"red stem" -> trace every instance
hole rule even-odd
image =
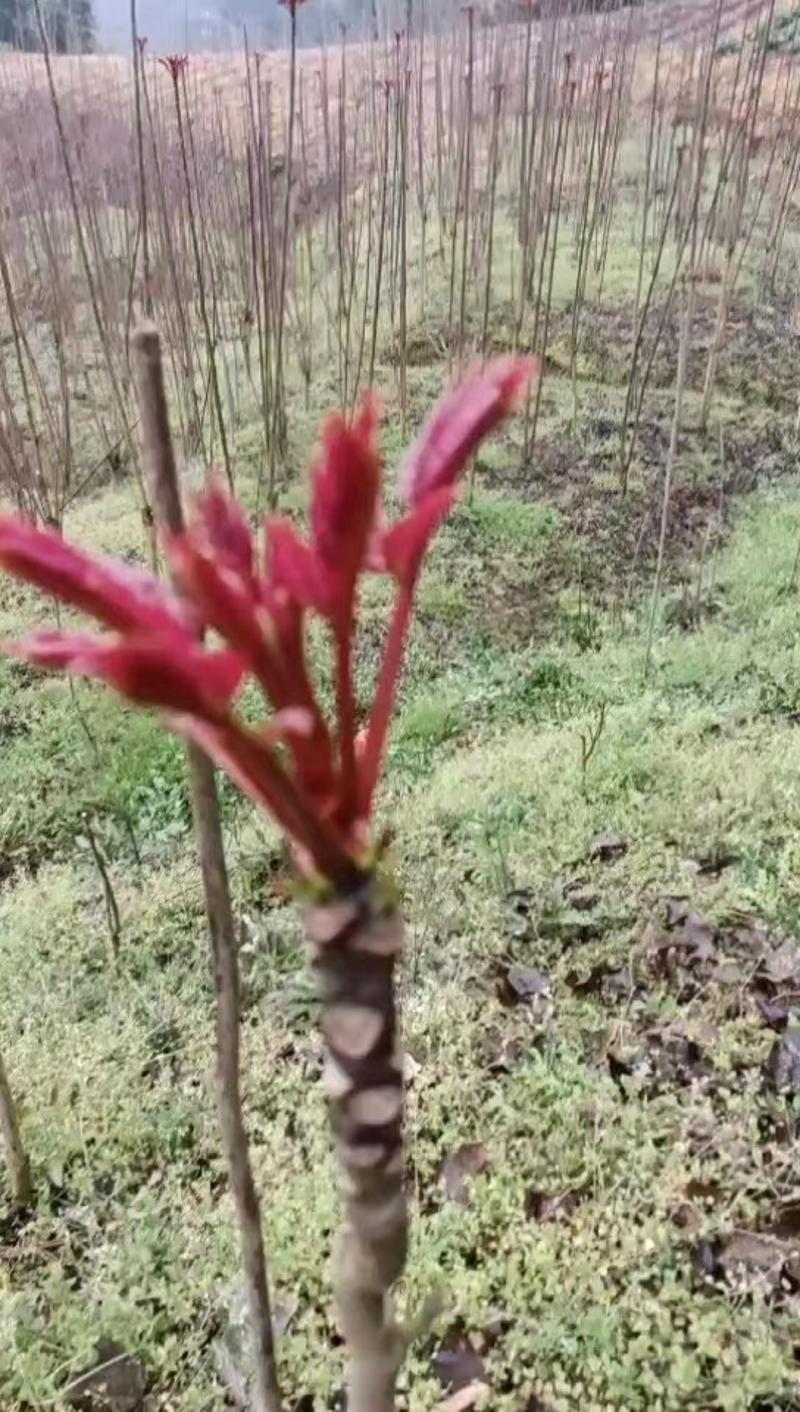
[[[318,810],[302,788],[285,770],[272,749],[233,719],[216,725],[191,717],[191,725],[186,732],[236,779],[241,788],[271,813],[290,836],[308,852],[323,875],[339,887],[353,883],[357,869],[329,824],[320,817]],[[178,718],[178,724],[184,729],[184,722]]]
[[[352,675],[352,643],[353,605],[351,601],[348,611],[334,625],[336,644],[336,685],[339,741],[339,761],[341,781],[341,816],[343,824],[353,821],[357,806],[357,780],[355,746],[355,731],[356,717]]]
[[[286,667],[291,670],[292,689],[290,704],[298,703],[310,712],[313,722],[313,733],[307,738],[289,739],[288,744],[294,758],[296,768],[304,785],[313,793],[320,787],[330,790],[334,783],[334,766],[330,735],[327,724],[321,710],[307,669],[303,644],[303,626],[300,620],[297,625],[296,650],[285,653]]]
[[[386,743],[399,676],[401,671],[412,610],[416,578],[416,573],[400,583],[371,717],[361,769],[361,814],[368,815],[376,786]]]

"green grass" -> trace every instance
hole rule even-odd
[[[566,638],[512,651],[494,625],[448,617],[452,660],[440,664],[425,621],[394,737],[386,808],[398,830],[398,868],[412,928],[405,1034],[419,1067],[410,1092],[409,1145],[419,1206],[405,1297],[412,1304],[443,1280],[449,1312],[479,1339],[492,1315],[502,1331],[486,1345],[495,1406],[512,1409],[535,1386],[551,1407],[751,1409],[793,1384],[790,1311],[765,1300],[696,1291],[689,1242],[672,1220],[690,1180],[720,1186],[725,1199],[700,1217],[707,1232],[758,1224],[774,1204],[759,1125],[767,1103],[755,1079],[771,1040],[754,1019],[726,1018],[717,993],[685,1009],[660,981],[626,1014],[573,991],[571,969],[631,962],[654,896],[688,892],[712,918],[743,908],[784,929],[800,923],[800,738],[794,725],[800,598],[789,588],[800,527],[800,489],[792,482],[758,495],[739,510],[734,536],[715,566],[721,611],[692,634],[661,629],[650,679],[644,679],[643,633],[602,622],[599,643],[588,652]],[[34,1162],[38,1195],[34,1221],[7,1241],[16,1255],[4,1268],[0,1379],[9,1406],[48,1406],[103,1333],[136,1352],[154,1386],[183,1409],[219,1407],[211,1351],[237,1271],[236,1243],[212,1107],[212,990],[205,970],[202,907],[188,839],[171,835],[181,770],[150,724],[87,690],[81,704],[107,766],[91,772],[66,688],[3,669],[3,703],[31,728],[4,743],[4,835],[12,844],[25,829],[35,874],[21,866],[0,897],[3,1042]],[[243,917],[247,1104],[278,1300],[298,1307],[280,1353],[288,1387],[324,1399],[338,1378],[336,1352],[321,1355],[331,1336],[324,1251],[336,1217],[323,1109],[313,1075],[319,1050],[295,913],[258,881],[257,851],[265,846],[240,806],[230,816],[236,898]],[[602,1056],[660,1022],[714,1023],[713,1058],[724,1079],[713,1098],[689,1088],[626,1101],[608,1077]],[[426,585],[429,602],[445,602],[454,554],[488,565],[504,555],[536,558],[550,522],[543,508],[486,500],[466,509],[451,528]],[[129,814],[147,849],[137,869],[122,835],[107,838],[124,931],[120,972],[111,969],[99,881],[79,844],[81,809],[89,804]],[[490,973],[508,947],[552,976],[555,1012],[540,1022],[498,1006]],[[465,1209],[443,1202],[436,1178],[442,1158],[465,1140],[485,1142],[491,1158]],[[604,927],[575,954],[560,885],[578,875],[598,889]],[[586,1191],[570,1219],[542,1225],[524,1215],[529,1191]],[[719,879],[698,879],[692,856],[718,834],[740,857]],[[609,827],[631,838],[629,853],[612,866],[586,863],[588,838]],[[578,740],[601,699],[608,703],[607,725],[582,787]],[[430,1408],[436,1396],[423,1347],[409,1364],[410,1408]],[[509,941],[506,895],[521,887],[529,897],[534,930]],[[486,1070],[485,1047],[497,1034],[520,1047],[520,1061],[505,1077]],[[689,1135],[704,1120],[720,1137],[698,1156]]]

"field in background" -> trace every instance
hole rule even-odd
[[[126,344],[148,297],[169,349],[172,407],[187,493],[224,462],[254,515],[272,503],[303,516],[308,460],[321,416],[375,381],[385,401],[388,475],[445,380],[483,354],[530,348],[544,361],[540,394],[480,457],[467,498],[443,536],[425,580],[383,802],[412,928],[405,985],[414,1238],[404,1304],[443,1284],[447,1310],[406,1370],[407,1407],[419,1412],[476,1379],[501,1412],[787,1411],[800,1405],[797,1368],[800,895],[798,313],[800,70],[779,44],[781,7],[702,4],[471,31],[468,15],[454,36],[301,55],[290,148],[288,56],[192,59],[178,86],[146,50],[140,91],[146,203],[142,211],[132,68],[114,60],[53,61],[62,147],[42,60],[0,59],[0,279],[0,472],[4,497],[84,543],[146,562],[151,550],[136,471],[137,426]],[[0,1406],[26,1411],[60,1403],[105,1346],[127,1354],[146,1409],[223,1409],[237,1362],[237,1246],[212,1103],[213,1000],[180,746],[102,693],[0,662],[0,1043],[22,1110],[39,1192],[31,1219],[0,1220]],[[223,796],[245,984],[246,1105],[273,1266],[281,1360],[292,1412],[341,1406],[326,1274],[319,1258],[335,1224],[314,999],[277,837],[225,786]],[[0,636],[13,636],[48,611],[22,588],[0,580]],[[368,605],[358,669],[365,687],[376,661],[387,608],[378,584]]]

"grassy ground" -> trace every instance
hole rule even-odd
[[[481,1376],[497,1409],[720,1409],[753,1412],[800,1406],[795,1360],[800,1272],[796,1148],[800,1063],[790,1016],[800,997],[800,860],[800,604],[795,577],[800,515],[791,379],[773,311],[732,318],[732,350],[721,371],[723,437],[687,435],[681,443],[665,593],[657,609],[651,671],[644,671],[659,487],[670,406],[668,361],[656,382],[627,500],[614,486],[614,428],[620,412],[625,290],[586,315],[577,424],[555,323],[541,444],[530,469],[521,466],[519,425],[484,454],[473,498],[446,529],[425,580],[382,807],[397,833],[396,864],[412,929],[405,975],[414,1243],[403,1300],[411,1306],[441,1284],[447,1312],[403,1375],[410,1410],[432,1408],[447,1384]],[[212,994],[179,745],[108,697],[0,662],[0,1037],[37,1174],[33,1216],[0,1225],[0,1407],[49,1408],[105,1337],[137,1358],[152,1407],[201,1412],[225,1406],[216,1367],[239,1264],[212,1104]],[[330,1407],[341,1379],[324,1259],[337,1216],[322,1099],[316,1010],[276,836],[225,788],[224,798],[244,971],[247,1108],[281,1320],[280,1358],[292,1412]],[[67,532],[111,552],[142,553],[138,508],[131,488],[110,485],[72,515]],[[102,884],[87,844],[87,820],[107,859],[122,924],[118,958],[110,943]],[[47,614],[23,589],[0,581],[0,634]],[[360,668],[365,688],[379,649],[386,604],[377,586],[367,602]],[[414,419],[429,405],[444,373],[432,355],[410,371]],[[295,421],[299,461],[312,418]]]

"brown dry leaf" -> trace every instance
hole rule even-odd
[[[682,936],[685,943],[692,951],[692,959],[698,963],[715,959],[716,955],[715,939],[717,934],[714,925],[699,912],[691,911],[682,924]]]
[[[566,977],[567,983],[575,993],[580,994],[597,996],[609,1001],[632,1000],[642,994],[632,980],[630,972],[624,968],[616,968],[607,962],[600,962],[592,967],[588,974],[584,976],[577,970],[569,972]]]
[[[528,1219],[544,1223],[569,1218],[586,1197],[586,1192],[578,1187],[558,1193],[547,1193],[532,1189],[525,1194],[525,1213]]]
[[[524,1004],[529,1005],[538,1005],[549,1001],[552,994],[551,982],[547,976],[527,966],[519,964],[511,964],[503,977],[501,985],[501,999],[508,1005]]]
[[[563,896],[566,903],[571,909],[580,912],[594,910],[600,901],[600,893],[583,879],[578,878],[568,883],[563,887]]]
[[[682,924],[688,915],[690,910],[688,897],[669,896],[661,899],[661,905],[663,912],[664,925],[670,930]]]
[[[626,854],[630,846],[630,841],[622,834],[613,830],[609,830],[596,835],[589,844],[588,857],[591,861],[609,862],[617,860]]]
[[[789,1026],[775,1042],[766,1063],[765,1070],[765,1077],[770,1086],[780,1093],[793,1094],[800,1092],[800,1026]]]
[[[439,1348],[432,1358],[432,1372],[441,1384],[455,1393],[460,1391],[476,1383],[486,1384],[486,1371],[483,1359],[475,1347],[469,1335],[463,1332],[463,1326],[456,1324],[446,1332]]]
[[[478,1044],[478,1053],[480,1061],[491,1074],[498,1076],[512,1072],[522,1058],[526,1047],[523,1037],[517,1034],[509,1036],[497,1027],[489,1027],[480,1037]]]
[[[714,1073],[713,1065],[696,1042],[672,1031],[667,1024],[662,1029],[652,1028],[645,1037],[645,1044],[634,1051],[620,1052],[609,1051],[606,1057],[610,1076],[616,1083],[624,1097],[630,1097],[632,1092],[649,1099],[671,1089],[688,1086],[711,1079]]]
[[[659,918],[650,919],[643,933],[641,947],[650,966],[655,973],[677,984],[682,990],[688,982],[690,989],[695,989],[698,971],[704,979],[708,974],[711,964],[718,961],[717,929],[703,914],[690,909],[684,899],[667,898],[662,900]]]
[[[800,1195],[782,1200],[779,1206],[776,1219],[770,1230],[770,1234],[777,1237],[797,1241],[800,1236]]]
[[[469,1189],[472,1178],[488,1169],[491,1164],[489,1152],[482,1142],[463,1144],[446,1158],[441,1169],[440,1182],[448,1199],[460,1205],[467,1205]]]
[[[490,1390],[486,1382],[475,1380],[452,1394],[436,1406],[433,1412],[465,1412],[481,1403]]]
[[[718,876],[725,870],[739,861],[740,855],[732,849],[720,843],[715,843],[708,849],[694,856],[698,866],[698,874],[705,876]]]
[[[797,1000],[793,1006],[788,1003],[788,998],[773,998],[765,992],[759,989],[754,992],[754,999],[758,1012],[765,1025],[777,1031],[784,1029],[788,1023],[792,1009],[796,1008]]]
[[[700,1217],[695,1207],[688,1202],[683,1202],[671,1212],[671,1219],[676,1228],[691,1236],[699,1234],[702,1225]]]
[[[685,1188],[685,1195],[690,1200],[714,1203],[720,1198],[721,1192],[719,1184],[713,1181],[705,1181],[693,1178],[688,1181]]]
[[[774,1238],[749,1232],[734,1232],[718,1249],[717,1258],[720,1267],[728,1282],[739,1283],[753,1277],[763,1277],[770,1288],[775,1289],[779,1286],[783,1266],[789,1252],[784,1244]]]
[[[762,964],[762,969],[767,978],[772,982],[779,985],[795,980],[800,974],[800,955],[792,942],[786,940],[778,948],[767,955]]]
[[[723,1282],[742,1294],[758,1288],[770,1297],[781,1296],[786,1290],[797,1286],[798,1249],[796,1244],[770,1235],[740,1230],[712,1241],[703,1241],[695,1249],[693,1259],[696,1271],[707,1282]]]
[[[143,1403],[146,1387],[146,1375],[138,1361],[113,1340],[101,1339],[96,1346],[93,1365],[71,1380],[63,1395],[65,1404],[78,1412],[138,1412]]]

